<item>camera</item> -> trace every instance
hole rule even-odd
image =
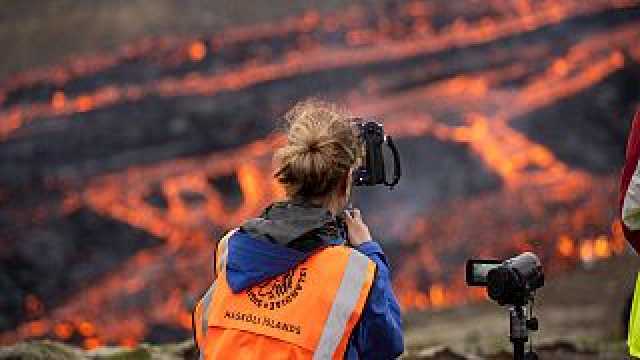
[[[366,121],[361,118],[357,117],[350,120],[354,125],[358,134],[358,140],[363,152],[359,166],[353,170],[352,177],[352,182],[354,186],[373,186],[381,184],[386,186],[392,189],[398,182],[401,176],[401,169],[399,153],[390,135],[385,134],[383,125],[375,121]],[[384,149],[385,144],[388,147],[393,158],[393,172],[391,180],[386,179],[388,171],[386,167]],[[343,216],[339,215],[336,219],[339,230],[343,238],[347,241],[348,235],[347,227]],[[350,203],[347,208],[352,208]]]
[[[501,305],[525,305],[534,291],[544,285],[544,275],[542,266],[537,256],[530,252],[526,252],[505,261],[493,260],[468,260],[466,267],[466,281],[469,286],[483,286],[487,288],[489,297]]]
[[[525,344],[529,339],[529,331],[538,331],[539,327],[537,318],[533,317],[533,303],[535,291],[544,286],[544,275],[543,268],[539,259],[536,255],[530,252],[526,252],[504,261],[496,260],[468,260],[466,264],[466,281],[468,286],[481,286],[487,288],[489,298],[501,305],[509,305],[510,340],[514,346],[513,357],[517,360],[534,360],[538,358],[532,348],[525,354]]]
[[[384,126],[374,121],[365,121],[360,118],[355,118],[351,120],[356,124],[359,139],[364,149],[364,154],[361,165],[353,172],[353,184],[356,186],[374,186],[380,184],[393,188],[398,182],[401,176],[400,156],[391,136],[384,134]],[[385,158],[382,145],[386,145],[390,150],[393,157],[393,174],[390,182],[387,178],[387,170],[385,167]]]

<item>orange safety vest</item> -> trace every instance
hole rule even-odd
[[[366,299],[374,279],[375,263],[356,250],[345,246],[331,246],[318,251],[290,271],[238,293],[233,293],[226,281],[227,242],[235,230],[225,236],[218,245],[216,267],[217,278],[197,304],[194,313],[195,340],[200,352],[200,359],[343,359],[351,332],[362,314]]]

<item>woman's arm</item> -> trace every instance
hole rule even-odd
[[[350,244],[357,250],[369,257],[376,265],[376,271],[373,283],[370,290],[359,322],[351,335],[350,344],[346,358],[377,359],[394,359],[403,353],[404,347],[400,308],[392,289],[390,270],[387,259],[379,244],[373,241],[368,228],[363,220],[359,209],[354,209],[350,212],[345,212],[345,220],[347,224]],[[358,354],[351,354],[354,350]]]
[[[356,249],[366,255],[376,263],[376,274],[371,288],[359,323],[352,334],[351,341],[356,348],[360,359],[392,359],[402,355],[404,348],[401,314],[398,303],[392,289],[390,269],[386,258],[379,244],[373,241],[369,241],[357,246]]]

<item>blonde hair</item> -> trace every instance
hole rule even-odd
[[[276,151],[274,155],[274,161],[276,169],[275,177],[283,186],[288,197],[317,198],[323,198],[334,195],[339,183],[356,163],[359,152],[358,139],[349,114],[335,105],[317,100],[307,100],[297,104],[285,114],[284,118],[286,126],[287,143]]]

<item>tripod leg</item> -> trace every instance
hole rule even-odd
[[[513,355],[513,359],[516,360],[525,360],[525,345],[524,341],[518,340],[514,341],[513,342],[513,351],[514,351]]]
[[[513,345],[513,355],[514,360],[525,360],[525,344],[528,339],[528,330],[526,324],[525,310],[523,306],[515,306],[510,309],[510,340]]]

